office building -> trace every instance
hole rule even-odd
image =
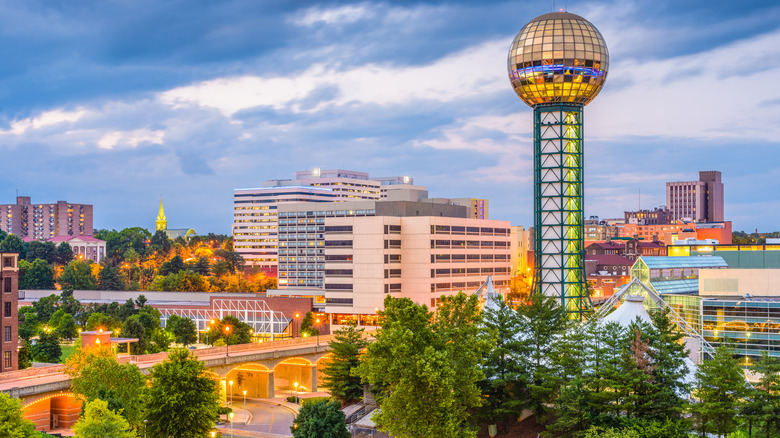
[[[82,235],[91,236],[93,232],[93,206],[88,204],[75,204],[64,201],[58,201],[52,204],[32,204],[30,197],[17,195],[16,204],[8,204],[0,205],[0,230],[24,238],[28,238],[36,240],[42,240],[57,236],[65,236]]]
[[[638,225],[655,225],[672,223],[671,212],[665,207],[657,207],[652,210],[648,210],[628,211],[624,212],[625,219],[625,223],[637,224]]]
[[[699,175],[699,181],[671,182],[666,182],[666,206],[670,212],[672,221],[680,220],[698,222],[724,222],[724,187],[721,181],[721,171],[701,171]]]
[[[604,241],[613,238],[618,237],[619,233],[619,230],[617,226],[609,223],[605,220],[601,220],[596,216],[592,216],[584,221],[584,238],[585,242],[594,241]]]
[[[270,293],[304,297],[310,294],[324,302],[324,310],[337,325],[353,322],[370,325],[387,295],[410,298],[418,303],[434,306],[439,296],[475,290],[492,274],[495,287],[504,292],[508,289],[511,267],[511,238],[509,222],[470,218],[467,207],[449,204],[402,201],[355,201],[339,203],[278,204],[279,259],[279,290]]]
[[[0,372],[12,371],[18,369],[18,257],[18,253],[0,253],[0,307],[2,314],[1,322],[2,330],[2,336],[0,344]]]
[[[271,275],[276,275],[278,264],[278,222],[277,207],[282,204],[364,201],[402,201],[449,205],[461,205],[467,207],[471,218],[488,218],[488,200],[472,198],[461,198],[453,199],[441,198],[429,199],[427,187],[414,185],[414,180],[411,176],[383,177],[370,178],[368,173],[337,169],[332,170],[315,168],[309,171],[297,171],[294,179],[278,179],[265,181],[260,188],[234,189],[234,220],[233,227],[234,249],[243,256],[248,266],[259,267]]]
[[[731,244],[732,240],[732,225],[731,221],[710,223],[698,222],[684,222],[678,221],[671,224],[649,225],[643,225],[628,223],[619,226],[619,236],[626,238],[633,238],[646,241],[657,241],[662,243],[667,246],[674,245],[676,241],[681,240],[693,239],[698,240],[716,240],[721,244]]]

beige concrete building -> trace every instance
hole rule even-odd
[[[775,297],[780,296],[780,269],[700,269],[699,274],[699,295],[704,296]]]
[[[699,175],[699,181],[671,182],[666,182],[666,206],[670,211],[670,221],[683,220],[698,222],[724,222],[724,186],[721,180],[721,171],[701,171]]]

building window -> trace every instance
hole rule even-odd
[[[4,317],[11,317],[12,315],[11,316],[12,311],[11,302],[8,302],[4,303]]]
[[[5,326],[4,329],[4,342],[11,342],[12,338],[12,334],[11,327],[9,326]]]
[[[4,364],[4,368],[9,369],[12,367],[11,352],[6,350],[3,354]]]
[[[9,276],[8,278],[4,278],[4,287],[3,289],[5,293],[9,293],[12,292],[12,280]]]

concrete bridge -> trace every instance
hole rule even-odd
[[[207,368],[212,377],[219,381],[224,401],[228,404],[233,400],[241,402],[246,392],[246,397],[267,398],[299,392],[315,392],[322,381],[322,375],[317,364],[328,355],[329,345],[332,335],[315,338],[298,338],[279,341],[197,349],[191,351]],[[63,364],[0,374],[0,391],[21,400],[25,417],[36,424],[37,430],[47,431],[62,428],[69,428],[78,420],[81,404],[70,389],[70,379],[63,371]],[[148,374],[153,366],[167,358],[168,353],[118,357],[120,363],[130,362],[136,364],[144,374]]]

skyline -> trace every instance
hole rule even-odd
[[[368,172],[372,175],[411,175],[435,197],[484,197],[491,201],[491,218],[532,227],[533,209],[531,110],[516,98],[506,75],[506,55],[514,34],[530,19],[550,11],[551,1],[522,6],[514,2],[325,3],[232,1],[215,4],[172,1],[162,4],[148,1],[111,5],[95,2],[50,7],[42,2],[0,3],[4,45],[10,50],[1,71],[3,104],[0,120],[0,154],[5,162],[0,203],[12,203],[17,190],[37,202],[66,201],[95,204],[95,228],[145,227],[152,230],[161,194],[171,228],[193,227],[200,233],[231,233],[233,188],[259,186],[266,179],[291,178],[296,170],[338,168]],[[597,100],[585,109],[585,216],[616,217],[637,208],[640,188],[643,209],[665,204],[665,181],[696,181],[700,170],[723,171],[727,219],[734,222],[734,231],[776,231],[780,195],[774,192],[780,164],[759,159],[778,146],[776,117],[780,91],[770,86],[779,63],[780,7],[757,1],[740,4],[693,2],[574,2],[567,3],[567,11],[584,17],[601,30],[611,54],[610,78]]]

